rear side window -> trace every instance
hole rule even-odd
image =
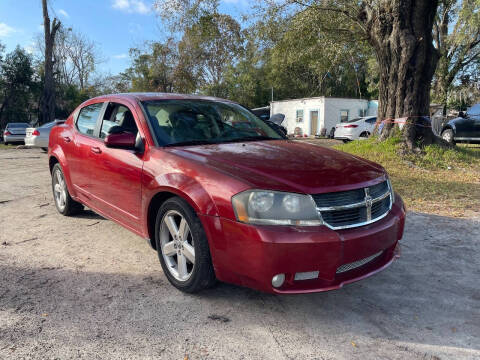
[[[95,127],[101,110],[103,106],[103,103],[97,103],[85,107],[81,109],[77,119],[77,126],[78,130],[82,133],[90,136],[94,136]]]
[[[372,119],[367,119],[366,122],[370,124],[374,124],[375,123],[377,119],[375,118],[370,118]]]

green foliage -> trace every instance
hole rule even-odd
[[[0,108],[0,128],[3,128],[7,122],[15,121],[18,122],[28,122],[32,120],[32,116],[30,109],[33,102],[32,91],[34,87],[32,61],[31,56],[18,46],[17,48],[7,55],[0,65],[0,99],[1,103]]]
[[[435,76],[432,97],[435,101],[448,106],[449,98],[448,94],[461,82],[463,88],[468,87],[474,90],[476,81],[475,76],[479,69],[480,61],[480,0],[440,0],[438,10],[436,22],[434,28],[434,41],[439,54],[439,61]]]
[[[269,78],[277,93],[280,98],[289,98],[315,96],[369,97],[366,79],[368,71],[368,61],[373,55],[370,49],[361,41],[356,40],[351,29],[345,26],[339,18],[313,8],[308,8],[283,22],[282,32],[275,43],[270,52],[269,67]],[[270,35],[272,30],[268,29]],[[335,32],[330,31],[335,28]]]
[[[164,43],[152,42],[147,45],[147,50],[143,51],[136,48],[130,49],[130,56],[132,60],[132,64],[130,68],[126,70],[125,74],[131,81],[132,91],[145,91],[172,92],[175,87],[176,78],[175,74],[176,70],[178,55],[176,49],[176,45],[173,40],[169,40]]]
[[[454,168],[468,168],[474,163],[480,163],[480,149],[458,146],[451,148],[445,148],[434,144],[423,147],[423,154],[413,154],[399,155],[402,153],[401,148],[403,145],[403,140],[400,133],[396,135],[388,138],[384,141],[379,141],[377,137],[372,137],[366,140],[349,142],[349,143],[336,146],[337,149],[357,155],[361,157],[372,159],[381,163],[394,163],[400,161],[410,163],[420,168],[430,170],[436,170]]]
[[[225,75],[228,70],[243,51],[243,43],[244,39],[240,24],[234,19],[231,16],[214,12],[214,13],[202,15],[195,23],[185,29],[182,39],[179,44],[179,54],[181,61],[193,76],[192,81],[196,89],[203,93],[214,96],[225,97],[227,94],[225,83]]]

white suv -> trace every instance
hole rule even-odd
[[[346,142],[359,139],[365,139],[369,137],[373,132],[377,118],[374,116],[368,117],[356,118],[343,123],[337,124],[335,129],[334,138]]]

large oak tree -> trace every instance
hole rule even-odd
[[[327,14],[333,19],[343,19],[342,25],[331,28],[326,24],[323,29],[336,34],[343,33],[354,41],[364,41],[370,45],[374,51],[378,63],[379,79],[379,110],[378,117],[385,122],[381,135],[382,139],[390,136],[395,125],[394,119],[407,119],[403,132],[406,143],[410,149],[414,148],[419,135],[414,125],[421,116],[429,114],[431,82],[437,66],[439,55],[433,44],[432,30],[438,6],[438,0],[300,0],[288,0],[280,3],[276,0],[269,2],[269,7],[286,9],[290,7],[290,17],[308,11]],[[434,142],[443,143],[441,139],[434,136],[430,128],[422,128],[421,140],[426,144]]]

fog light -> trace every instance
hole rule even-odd
[[[312,272],[300,272],[295,274],[294,280],[305,280],[314,279],[318,278],[319,274],[319,271],[314,271]]]
[[[277,288],[282,286],[285,280],[285,274],[278,274],[274,276],[273,275],[272,281],[272,285]]]

